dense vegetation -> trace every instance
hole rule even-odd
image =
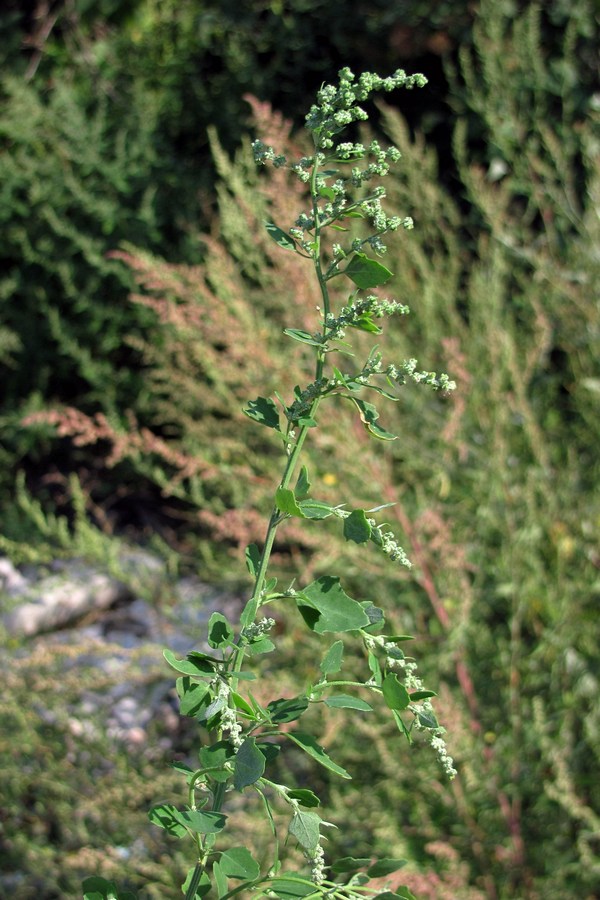
[[[266,371],[293,386],[301,375],[278,363],[285,309],[295,308],[310,330],[312,305],[301,263],[278,252],[261,228],[266,215],[285,223],[297,207],[290,184],[264,181],[252,165],[248,134],[294,145],[298,117],[312,91],[340,67],[423,70],[432,83],[407,108],[379,107],[379,129],[405,156],[392,186],[393,206],[414,217],[416,228],[388,249],[398,276],[391,288],[414,312],[391,336],[400,357],[417,345],[427,363],[450,372],[460,385],[451,407],[405,397],[397,414],[401,440],[368,461],[378,496],[365,496],[363,462],[339,452],[351,422],[340,407],[335,468],[327,466],[328,445],[317,446],[310,466],[325,496],[334,484],[356,504],[389,500],[416,567],[394,579],[372,558],[361,568],[332,534],[326,542],[290,530],[276,554],[281,570],[320,573],[333,555],[343,560],[355,593],[395,602],[398,629],[416,632],[427,653],[430,680],[440,683],[451,748],[461,773],[451,790],[425,758],[416,772],[388,753],[386,734],[349,735],[343,751],[351,768],[365,739],[378,746],[382,788],[360,796],[362,816],[348,852],[405,855],[414,861],[413,889],[424,897],[557,898],[594,896],[600,873],[598,666],[598,414],[600,188],[597,79],[598,13],[594,2],[410,3],[352,2],[340,20],[334,4],[315,1],[240,3],[64,1],[51,4],[7,2],[3,10],[0,142],[1,211],[0,344],[3,390],[0,412],[0,551],[20,563],[74,554],[109,555],[111,543],[125,538],[152,546],[208,579],[244,580],[240,553],[256,532],[269,490],[273,448],[239,413]],[[104,771],[105,742],[76,751],[59,715],[41,720],[37,709],[58,704],[53,691],[65,660],[30,655],[12,673],[0,710],[5,724],[0,770],[5,869],[30,875],[17,898],[77,896],[79,878],[103,857],[117,873],[128,868],[108,846],[131,844],[152,798],[134,786],[165,761],[122,757]],[[130,813],[115,832],[105,812],[115,791],[130,796]],[[258,329],[270,344],[269,360],[256,355],[246,338]],[[302,677],[303,650],[290,638],[289,669]],[[142,858],[131,882],[158,879],[157,868]],[[90,793],[88,771],[102,771],[102,798]],[[176,896],[170,883],[147,896]],[[156,861],[155,835],[146,842]]]

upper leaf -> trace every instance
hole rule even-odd
[[[237,753],[235,759],[235,764],[234,785],[236,789],[241,791],[244,787],[253,784],[261,777],[264,772],[266,761],[265,756],[256,745],[254,737],[249,737],[244,740]]]
[[[391,278],[393,273],[380,263],[362,253],[356,252],[349,264],[343,272],[361,289],[369,289],[384,284]]]
[[[309,853],[315,849],[319,843],[320,837],[320,833],[319,829],[321,821],[320,817],[316,813],[306,812],[298,809],[294,814],[290,822],[289,829],[289,833],[296,838],[301,846]]]
[[[296,244],[293,238],[273,223],[268,221],[265,225],[267,231],[270,237],[281,247],[296,252]]]
[[[279,412],[273,400],[269,398],[258,397],[256,400],[248,401],[248,407],[243,409],[243,413],[258,423],[276,430],[280,432]]]
[[[245,847],[233,847],[226,851],[221,855],[220,862],[221,868],[224,874],[229,878],[252,881],[257,878],[260,873],[260,866]]]
[[[344,536],[347,541],[352,541],[358,544],[368,542],[371,536],[372,528],[363,509],[355,509],[344,521],[344,526],[343,530]]]
[[[299,610],[309,628],[317,633],[353,631],[369,625],[369,619],[360,604],[348,596],[340,586],[339,577],[323,576],[317,580],[313,582],[296,595],[296,600]]]

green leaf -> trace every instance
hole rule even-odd
[[[287,877],[283,878],[272,878],[271,885],[278,900],[297,900],[297,898],[312,897],[317,897],[321,895],[314,885],[307,884],[306,878],[298,874],[298,881],[293,881],[289,873]]]
[[[301,847],[309,852],[314,851],[320,840],[320,827],[321,819],[316,813],[306,812],[297,809],[292,817],[288,828],[289,834],[296,838]]]
[[[208,773],[208,777],[216,782],[223,783],[227,782],[231,776],[231,772],[224,769],[225,763],[233,759],[235,755],[232,745],[227,741],[221,740],[207,747],[201,747],[199,754],[200,762],[203,768],[208,768],[221,767],[212,772]]]
[[[370,601],[365,601],[360,603],[369,619],[370,634],[382,627],[385,623],[385,615],[382,609],[376,606]]]
[[[344,857],[337,860],[331,867],[331,872],[335,875],[355,872],[371,863],[371,858],[362,858]]]
[[[203,834],[214,834],[220,832],[225,827],[227,816],[218,812],[195,810],[185,810],[181,811],[177,810],[175,814],[178,821],[194,833]]]
[[[410,698],[411,702],[415,702],[423,699],[427,699],[438,696],[435,692],[426,690],[421,690],[410,693]]]
[[[309,703],[306,697],[297,697],[289,699],[283,698],[269,702],[267,710],[273,723],[279,724],[294,721],[300,718],[309,706]]]
[[[336,381],[340,381],[343,385],[348,386],[346,378],[340,370],[334,366],[332,370]]]
[[[294,493],[295,493],[296,498],[302,499],[307,497],[310,490],[311,484],[309,479],[307,467],[304,464],[301,468],[297,481]]]
[[[296,800],[304,806],[309,807],[316,807],[320,805],[320,800],[310,789],[295,789],[288,791],[288,798]]]
[[[326,706],[333,708],[345,708],[368,712],[372,711],[372,707],[362,699],[343,694],[333,695],[325,699]]]
[[[396,886],[394,897],[399,897],[404,899],[402,900],[417,900],[417,899],[407,886]]]
[[[293,490],[282,487],[278,487],[276,492],[275,499],[276,504],[279,510],[284,513],[291,516],[305,518],[304,514],[298,504]]]
[[[210,878],[207,872],[203,871],[198,875],[193,900],[199,900],[210,892],[212,886]],[[186,896],[191,886],[196,873],[196,868],[192,866],[189,870],[185,881],[181,890]]]
[[[439,728],[439,723],[435,715],[432,712],[429,711],[425,712],[420,712],[418,715],[418,719],[421,725],[422,725],[426,728],[432,729]]]
[[[382,334],[382,328],[374,322],[370,315],[364,313],[357,317],[351,322],[349,323],[351,327],[371,333],[378,334]]]
[[[366,289],[375,287],[384,284],[391,278],[393,273],[380,263],[362,253],[356,252],[349,264],[343,272],[361,289]]]
[[[384,858],[377,861],[367,869],[367,874],[372,878],[380,877],[388,875],[402,868],[407,864],[407,860],[403,859]]]
[[[283,333],[297,341],[314,346],[322,347],[325,341],[316,339],[313,335],[305,331],[297,329],[286,328]]]
[[[217,891],[218,898],[224,897],[228,892],[229,887],[228,882],[219,862],[214,862],[213,864],[211,873],[214,880]]]
[[[412,743],[412,739],[410,729],[407,727],[399,713],[395,710],[392,710],[392,714],[399,730],[404,736],[407,740],[410,745]]]
[[[397,900],[399,895],[395,892],[389,891],[391,890],[387,890],[375,895],[371,900]]]
[[[333,643],[327,652],[320,665],[321,672],[326,676],[340,671],[342,665],[344,646],[342,641],[338,640]]]
[[[179,810],[171,804],[160,804],[152,808],[148,814],[150,821],[177,837],[182,837],[190,830],[197,833],[206,834],[211,834],[219,832],[225,827],[227,816],[217,812],[204,812],[200,810]]]
[[[255,880],[260,874],[260,865],[253,859],[251,852],[244,847],[234,847],[229,849],[222,854],[219,862],[223,873],[229,878],[251,881]]]
[[[382,684],[382,692],[386,703],[389,708],[393,710],[404,710],[410,705],[410,698],[408,692],[404,686],[398,679],[397,675],[393,673],[389,673],[385,677]]]
[[[85,879],[82,883],[83,894],[84,900],[135,900],[135,894],[128,891],[119,891],[113,882],[105,879],[99,876],[92,876]]]
[[[235,759],[234,785],[237,790],[242,791],[245,787],[253,784],[263,775],[265,768],[266,760],[264,755],[256,745],[255,737],[249,737],[244,740],[237,753]]]
[[[339,578],[331,576],[323,576],[317,580],[313,582],[296,595],[297,606],[309,628],[317,633],[354,631],[369,624],[369,620],[360,604],[348,596],[339,585]]]
[[[296,252],[296,244],[293,238],[273,223],[268,221],[265,225],[267,231],[270,237],[281,247]]]
[[[352,541],[358,544],[368,542],[371,536],[372,528],[368,521],[364,510],[360,509],[354,509],[344,521],[343,533],[344,537],[347,541]]]
[[[191,681],[189,676],[185,676],[177,679],[176,684],[176,688],[180,702],[180,715],[195,717],[205,706],[205,701],[209,694],[208,688],[204,684],[200,684]]]
[[[256,745],[265,758],[267,764],[273,761],[279,753],[281,749],[279,745],[269,741],[259,741]]]
[[[163,655],[167,663],[175,670],[183,674],[193,676],[201,676],[214,673],[214,664],[210,663],[210,658],[203,654],[200,654],[196,657],[189,658],[191,654],[188,655],[188,659],[178,660],[170,650],[164,649]]]
[[[176,816],[177,808],[170,804],[161,804],[153,807],[149,810],[148,815],[151,822],[167,831],[171,835],[177,837],[183,837],[188,834],[187,830]]]
[[[376,685],[380,686],[382,682],[383,677],[381,667],[377,655],[370,651],[369,650],[368,656],[368,660],[369,668],[373,676]]]
[[[341,395],[352,401],[358,409],[360,417],[367,431],[372,435],[382,440],[394,440],[398,437],[388,432],[375,422],[379,417],[379,413],[374,405],[368,402],[352,396],[346,395]]]
[[[310,519],[316,519],[320,520],[329,517],[333,512],[333,508],[330,504],[314,499],[298,500],[298,506],[303,516]]]
[[[322,747],[318,744],[313,736],[309,734],[295,731],[288,734],[288,737],[309,755],[327,769],[344,778],[351,779],[351,777],[347,771],[333,762]]]
[[[254,656],[271,652],[275,649],[275,645],[269,638],[263,637],[251,642],[247,649],[250,656]]]
[[[231,695],[236,707],[241,711],[249,716],[253,719],[257,718],[255,710],[252,707],[241,695],[233,691]]]
[[[280,431],[279,416],[279,412],[273,400],[269,398],[259,397],[255,400],[248,402],[248,407],[242,410],[244,414],[258,423],[270,428]]]
[[[246,563],[249,573],[253,577],[257,577],[261,555],[259,550],[256,544],[252,543],[246,547],[245,554]]]
[[[226,617],[218,612],[213,612],[209,620],[208,629],[208,640],[209,646],[216,649],[230,644],[234,633]]]

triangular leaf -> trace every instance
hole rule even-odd
[[[260,873],[260,866],[254,859],[249,850],[244,847],[234,847],[226,851],[222,854],[219,862],[223,873],[229,878],[251,881],[257,878]]]
[[[388,875],[398,870],[407,864],[407,860],[403,859],[384,858],[379,860],[369,867],[367,874],[372,878],[380,877]]]
[[[297,341],[314,346],[321,347],[323,346],[323,340],[316,339],[313,335],[308,332],[298,329],[284,328],[284,333]]]
[[[252,577],[257,577],[261,554],[256,544],[252,543],[246,547],[245,554],[246,564],[249,572]]]
[[[312,897],[316,897],[321,896],[321,892],[317,890],[315,885],[308,884],[305,877],[298,875],[298,881],[294,880],[289,876],[293,873],[289,873],[287,877],[279,878],[272,878],[271,884],[274,894],[279,900],[297,900],[297,898]]]
[[[382,684],[382,692],[387,705],[391,710],[404,710],[410,705],[410,697],[405,687],[398,679],[397,675],[393,673],[389,673],[385,677]]]
[[[207,775],[216,782],[225,783],[231,777],[231,773],[224,768],[225,764],[234,757],[234,749],[228,741],[220,740],[209,746],[200,748],[199,758],[202,767],[208,769],[214,769]]]
[[[262,425],[280,431],[279,416],[279,412],[273,400],[269,398],[258,397],[256,400],[248,401],[248,407],[242,410],[245,415]]]
[[[201,709],[205,708],[205,702],[209,696],[209,692],[206,685],[191,681],[189,676],[185,676],[176,680],[176,687],[180,702],[180,714],[183,716],[190,716],[194,717],[200,713]]]
[[[288,830],[291,835],[296,838],[301,847],[309,853],[315,849],[319,843],[320,839],[320,833],[319,829],[321,821],[320,817],[316,813],[306,812],[300,810],[296,810],[290,822]]]
[[[343,272],[361,289],[369,289],[384,284],[391,278],[393,273],[380,263],[362,253],[356,252],[349,264]]]
[[[324,519],[330,516],[333,512],[333,508],[330,504],[314,499],[298,500],[298,506],[303,516],[310,519]]]
[[[208,629],[208,642],[211,647],[215,649],[229,644],[233,637],[233,631],[226,617],[222,614],[218,612],[213,612],[209,620]]]
[[[296,517],[305,518],[304,514],[301,508],[299,507],[293,490],[283,487],[279,487],[276,492],[275,502],[280,511],[288,515]]]
[[[256,745],[255,737],[249,737],[244,740],[237,753],[235,759],[234,785],[236,789],[241,791],[245,787],[255,783],[264,773],[266,761],[264,755]]]
[[[352,779],[347,771],[333,762],[322,747],[316,741],[312,735],[299,732],[290,732],[288,737],[314,759],[329,770],[342,777],[348,779]]]
[[[339,578],[331,576],[323,576],[317,580],[313,582],[296,595],[296,601],[299,609],[309,628],[317,633],[353,631],[369,624],[369,619],[359,603],[348,596],[339,585]]]
[[[372,528],[368,521],[364,510],[357,509],[352,511],[348,517],[344,519],[344,525],[343,530],[344,538],[348,541],[352,541],[358,544],[368,542],[371,536]]]
[[[294,789],[287,792],[290,799],[296,800],[304,806],[309,807],[316,807],[320,805],[320,800],[310,789]]]
[[[333,708],[344,708],[353,709],[366,712],[372,711],[372,707],[360,698],[353,697],[349,695],[340,694],[331,696],[325,699],[326,706]]]
[[[303,713],[307,710],[309,703],[306,697],[296,697],[289,699],[284,698],[272,701],[268,704],[267,709],[272,722],[279,724],[294,721],[300,718]]]
[[[294,492],[297,499],[302,499],[307,497],[311,486],[310,480],[309,479],[307,467],[303,464],[299,474]]]
[[[355,872],[371,863],[371,858],[364,858],[344,857],[337,860],[331,867],[331,871],[335,875]]]
[[[188,659],[178,660],[170,650],[164,649],[163,655],[168,664],[177,671],[185,675],[198,676],[213,674],[214,670],[214,665],[208,656],[199,653],[196,657],[189,653]]]
[[[336,673],[341,669],[343,657],[344,646],[342,641],[338,640],[331,645],[320,665],[320,669],[324,676]]]
[[[293,238],[273,223],[268,221],[265,225],[267,231],[270,237],[281,247],[296,252],[296,244]]]

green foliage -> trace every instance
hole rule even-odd
[[[351,781],[352,775],[330,756],[311,731],[288,728],[339,685],[371,693],[375,703],[382,698],[401,734],[411,741],[413,730],[427,735],[449,777],[456,775],[430,701],[435,693],[424,690],[414,659],[406,658],[393,634],[385,636],[385,613],[370,601],[356,601],[342,589],[339,578],[327,574],[301,587],[276,591],[277,579],[268,576],[276,535],[290,518],[312,519],[301,507],[309,501],[310,481],[306,465],[299,466],[304,443],[316,429],[332,396],[353,399],[369,431],[379,437],[376,406],[351,396],[369,389],[390,399],[389,392],[378,386],[383,379],[393,389],[411,379],[449,392],[455,385],[445,375],[416,371],[416,361],[384,366],[381,354],[373,349],[362,366],[351,363],[351,371],[343,373],[329,362],[338,355],[343,332],[333,310],[341,308],[348,326],[395,312],[398,304],[369,295],[361,301],[354,288],[345,306],[345,278],[368,289],[386,282],[392,273],[363,251],[363,246],[384,253],[383,236],[405,225],[396,217],[387,217],[381,202],[386,191],[379,187],[360,188],[376,176],[384,177],[398,157],[397,151],[340,142],[337,137],[351,122],[368,118],[360,104],[376,91],[424,86],[424,76],[407,76],[401,69],[388,79],[366,73],[357,80],[348,68],[341,70],[339,86],[323,86],[306,120],[314,144],[313,155],[290,163],[258,139],[252,147],[258,164],[271,159],[276,169],[286,166],[309,186],[309,213],[301,212],[291,230],[293,252],[312,263],[323,306],[317,307],[319,330],[311,342],[315,378],[305,388],[295,387],[287,404],[276,395],[283,407],[285,428],[272,420],[272,410],[262,397],[249,408],[250,418],[269,426],[279,435],[282,472],[261,551],[251,544],[245,554],[254,583],[237,625],[216,612],[208,623],[208,645],[214,652],[190,651],[182,661],[167,650],[164,657],[180,676],[176,682],[184,716],[193,715],[204,734],[199,767],[182,770],[187,786],[185,807],[163,802],[150,810],[150,820],[174,838],[191,840],[193,866],[181,886],[187,900],[216,891],[222,899],[250,889],[255,896],[334,896],[355,900],[377,892],[368,886],[371,878],[390,874],[405,861],[385,859],[363,871],[332,881],[325,864],[322,829],[331,826],[319,813],[300,809],[305,798],[311,808],[320,803],[318,795],[274,780],[278,755],[288,741],[331,774]],[[348,671],[341,680],[328,678],[343,666],[338,641],[330,648],[317,673],[296,697],[259,702],[247,686],[256,680],[257,659],[278,649],[270,636],[276,623],[265,611],[287,606],[292,599],[309,631],[316,635],[349,634],[364,647],[365,662],[361,676]],[[263,800],[268,821],[273,825],[273,860],[267,868],[247,850],[235,853],[215,836],[228,830],[227,786],[240,793],[252,788]],[[329,507],[330,515],[344,519],[344,537],[355,544],[373,541],[388,556],[410,565],[390,532],[385,532],[363,511]],[[293,868],[279,852],[280,840],[273,812],[280,806],[289,816],[286,835],[296,841],[311,870],[306,874]],[[328,229],[347,230],[341,224],[355,214],[370,222],[370,236],[328,246]],[[359,714],[365,709],[351,697],[337,707]],[[328,283],[342,278],[342,287],[334,293]],[[342,341],[342,355],[352,358],[348,342]],[[281,232],[267,229],[281,246]],[[289,486],[296,479],[301,500]],[[113,890],[105,884],[101,893]]]
[[[320,579],[335,556],[347,596],[377,599],[390,610],[398,647],[404,631],[416,633],[434,648],[421,665],[428,682],[441,685],[436,702],[442,721],[451,724],[451,750],[461,772],[451,795],[419,745],[412,747],[419,765],[404,768],[391,750],[399,726],[380,724],[348,686],[334,689],[318,707],[318,727],[335,738],[334,764],[353,775],[354,794],[319,765],[323,782],[314,785],[337,821],[357,822],[355,828],[328,831],[328,854],[341,857],[334,873],[364,870],[375,855],[417,860],[399,875],[420,897],[464,899],[593,896],[598,875],[598,764],[597,669],[598,385],[598,170],[596,80],[597,17],[592,3],[555,2],[547,5],[479,4],[474,53],[466,40],[459,67],[450,72],[452,103],[461,119],[453,139],[457,176],[449,193],[447,162],[391,108],[382,109],[383,120],[404,161],[386,183],[393,207],[415,218],[415,231],[390,244],[384,263],[399,275],[386,286],[413,309],[400,328],[390,321],[387,340],[400,360],[417,344],[431,364],[451,369],[459,384],[449,415],[435,398],[425,405],[408,390],[385,417],[386,430],[401,437],[373,450],[365,425],[380,423],[364,408],[329,397],[337,412],[329,441],[313,428],[307,457],[309,475],[288,489],[286,530],[275,546],[277,574],[297,570],[304,584]],[[131,248],[127,260],[156,310],[133,340],[147,368],[136,421],[114,416],[63,417],[62,434],[82,440],[92,426],[116,462],[100,479],[156,483],[203,539],[185,544],[186,553],[218,577],[237,580],[238,562],[223,561],[223,550],[243,557],[246,545],[263,540],[261,520],[238,515],[243,504],[265,511],[273,461],[280,450],[284,408],[271,391],[308,383],[306,361],[315,348],[314,302],[288,244],[298,196],[280,169],[266,185],[255,176],[247,144],[232,159],[212,140],[220,177],[218,218],[206,243],[207,267],[175,268]],[[305,643],[306,621],[294,603],[279,617],[277,642],[285,663],[271,670],[269,652],[255,658],[299,712],[298,685],[314,682],[315,662]],[[344,541],[379,496],[397,504],[384,513],[403,537],[414,566],[391,574],[367,542]],[[65,868],[62,844],[52,834],[44,847],[30,832],[30,871]],[[359,665],[348,642],[331,637],[318,671],[327,678]],[[295,155],[286,125],[255,103],[258,136]],[[298,745],[277,780],[304,776],[311,757]],[[50,428],[41,425],[19,437],[48,450]],[[195,712],[203,699],[181,683],[182,711]],[[231,841],[240,847],[260,827],[255,814]],[[235,340],[223,344],[240,315],[243,353],[233,357]],[[341,498],[359,515],[340,519],[331,512]],[[243,403],[266,428],[258,429],[238,414]],[[352,730],[343,726],[345,702],[358,712]],[[223,318],[209,327],[205,312],[216,302]],[[56,753],[56,784],[68,783],[60,753]],[[299,896],[306,887],[292,879],[281,896]],[[257,575],[261,556],[248,551],[250,575]],[[391,704],[403,704],[393,681],[386,682]],[[263,358],[249,337],[257,335],[270,347]],[[314,710],[302,712],[301,733],[307,733]],[[102,874],[124,883],[123,868]],[[296,509],[324,523],[301,521]],[[370,672],[381,675],[377,653]],[[299,326],[280,336],[292,319]]]

